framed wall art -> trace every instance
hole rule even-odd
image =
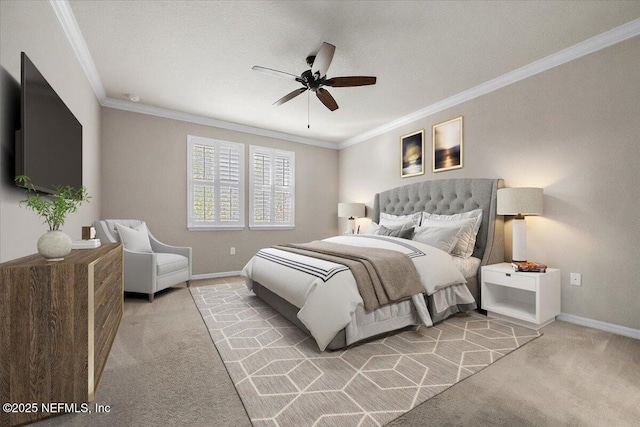
[[[403,178],[420,175],[424,174],[424,129],[422,129],[400,137],[400,172],[401,178]]]
[[[432,146],[433,150],[432,157],[432,172],[438,172],[461,168],[463,167],[463,116],[462,116],[432,126]]]

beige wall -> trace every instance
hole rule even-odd
[[[104,108],[102,115],[102,148],[103,218],[134,218],[146,221],[152,233],[162,241],[174,245],[192,246],[194,256],[194,274],[220,273],[240,270],[258,249],[280,243],[309,241],[335,235],[337,231],[337,151],[212,127],[108,108]],[[187,231],[187,178],[186,173],[187,135],[215,138],[245,144],[245,164],[249,157],[249,145],[258,145],[294,151],[296,158],[296,226],[294,230],[278,231],[252,231],[247,228],[243,231]],[[246,168],[246,197],[248,201],[248,168]],[[230,255],[230,247],[236,247],[236,255]],[[246,206],[248,225],[248,202]]]
[[[640,225],[640,72],[640,37],[629,40],[387,133],[342,150],[339,155],[339,197],[341,202],[362,201],[372,208],[373,193],[416,181],[463,177],[502,177],[508,187],[535,186],[544,187],[544,216],[528,218],[528,258],[562,269],[562,309],[564,313],[640,329]],[[464,169],[404,179],[399,179],[398,136],[425,127],[428,152],[430,148],[431,125],[464,114]],[[583,287],[569,286],[569,272],[582,273]],[[369,221],[360,220],[364,227]]]
[[[83,182],[92,197],[91,203],[82,205],[77,212],[70,215],[62,229],[75,240],[81,239],[81,226],[91,224],[99,215],[101,202],[100,191],[100,163],[99,159],[100,105],[79,63],[68,42],[49,2],[41,1],[3,1],[0,4],[0,140],[1,147],[0,160],[0,261],[9,260],[36,252],[36,241],[48,229],[37,215],[18,206],[18,202],[24,197],[24,192],[13,185],[14,167],[14,132],[20,127],[20,52],[24,51],[83,125]]]

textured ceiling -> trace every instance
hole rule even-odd
[[[140,103],[325,141],[340,142],[387,123],[589,38],[640,17],[640,1],[594,1],[462,2],[340,1],[69,1],[109,98],[126,99],[126,93],[139,95]],[[307,129],[307,97],[305,93],[280,107],[272,106],[273,102],[298,87],[297,83],[253,71],[251,66],[258,65],[297,74],[307,69],[305,58],[319,48],[324,40],[337,48],[327,76],[372,75],[379,79],[375,86],[329,89],[341,108],[331,113],[312,94],[309,111],[311,128]]]

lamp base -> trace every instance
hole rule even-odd
[[[351,217],[348,220],[348,227],[346,235],[347,234],[354,234],[355,232],[355,218]]]
[[[515,218],[512,223],[512,258],[513,262],[522,262],[526,261],[527,257],[526,252],[526,223],[524,219]]]

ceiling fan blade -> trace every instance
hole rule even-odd
[[[312,66],[312,74],[316,75],[318,72],[320,78],[324,77],[331,63],[335,50],[335,46],[324,41],[321,47],[316,56]]]
[[[348,77],[336,77],[328,79],[324,82],[324,85],[334,87],[350,87],[370,85],[374,85],[376,82],[376,77],[364,76],[352,76]]]
[[[258,66],[253,66],[252,69],[253,70],[273,75],[291,80],[299,81],[299,76],[289,73],[276,70],[264,67]]]
[[[306,86],[305,88],[300,88],[293,91],[283,97],[277,101],[272,105],[277,106],[278,106],[283,104],[294,98],[307,90]]]
[[[330,93],[326,90],[322,88],[319,88],[316,93],[317,96],[320,100],[329,110],[334,111],[339,108],[335,100]]]

